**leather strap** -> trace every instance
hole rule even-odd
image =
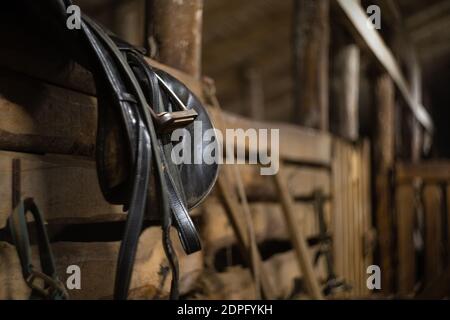
[[[68,295],[64,286],[58,278],[56,274],[55,264],[43,218],[32,198],[28,198],[20,202],[8,219],[8,224],[13,242],[16,248],[22,268],[22,274],[28,286],[32,289],[30,299],[53,299],[58,300],[67,299]],[[31,248],[28,229],[27,225],[26,216],[29,212],[33,215],[36,232],[40,258],[41,270],[36,269],[32,262],[31,253]],[[43,286],[39,286],[35,281],[40,279],[43,280]]]
[[[161,194],[163,218],[163,244],[172,269],[172,283],[171,298],[178,298],[178,265],[170,239],[170,227],[172,223],[171,209],[177,220],[177,225],[182,227],[179,232],[183,243],[188,250],[188,253],[194,252],[200,249],[199,241],[197,233],[173,182],[171,174],[168,172],[171,162],[167,161],[162,143],[157,137],[152,118],[149,111],[149,107],[139,84],[126,60],[114,43],[95,23],[87,18],[85,19],[96,35],[113,54],[113,56],[125,77],[132,85],[133,92],[137,97],[140,114],[146,124],[146,129],[148,130],[153,151],[153,156],[161,190]],[[120,250],[116,277],[115,294],[115,298],[120,299],[125,299],[127,295],[131,276],[134,259],[140,232],[143,222],[145,208],[141,207],[135,214],[130,207],[124,236]],[[130,203],[132,207],[135,200],[131,199]],[[157,92],[157,96],[155,100],[159,100],[159,92]],[[150,159],[146,162],[150,164]],[[148,195],[145,191],[144,195]]]
[[[124,210],[128,211],[127,220],[118,258],[114,292],[114,299],[123,299],[127,298],[139,237],[142,230],[147,208],[150,204],[148,199],[150,178],[153,168],[156,180],[163,235],[162,241],[172,272],[171,298],[178,298],[178,263],[170,238],[170,230],[173,218],[185,251],[191,253],[201,249],[200,240],[187,210],[187,206],[179,171],[169,158],[172,147],[168,134],[158,136],[152,112],[168,111],[161,90],[161,81],[153,69],[148,66],[139,51],[115,38],[111,38],[107,32],[88,17],[82,16],[81,30],[66,30],[65,25],[61,27],[62,38],[76,42],[68,44],[76,49],[76,60],[91,71],[95,79],[99,108],[96,156],[100,186],[107,201],[124,205]],[[117,185],[111,184],[108,180],[108,154],[105,142],[117,122],[111,123],[110,119],[117,119],[122,128],[128,167],[126,180]],[[50,0],[46,2],[56,8],[49,17],[56,19],[59,26],[66,17],[65,8],[71,4],[71,0]],[[138,80],[139,75],[143,75],[147,82]]]
[[[170,159],[170,155],[172,150],[171,140],[163,142],[161,139],[158,141],[161,152],[161,159],[165,168],[165,179],[167,183],[167,194],[170,208],[175,219],[175,225],[178,231],[180,239],[184,249],[187,254],[193,253],[201,249],[200,239],[197,231],[189,215],[184,198],[181,184],[178,170]],[[158,112],[162,111],[161,98],[158,92],[159,84],[162,80],[158,79],[156,74],[149,65],[145,62],[141,56],[133,52],[127,54],[132,64],[139,69],[134,73],[144,74],[146,82],[142,78],[140,82],[143,89],[148,92],[152,92],[152,97],[151,101],[154,101],[153,108]]]

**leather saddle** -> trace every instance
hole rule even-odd
[[[163,228],[163,245],[172,271],[171,298],[178,298],[178,262],[170,238],[170,227],[175,226],[186,254],[190,254],[201,249],[200,239],[188,211],[200,203],[212,189],[218,174],[218,164],[194,163],[174,164],[171,155],[176,143],[171,141],[171,133],[176,129],[183,129],[184,134],[194,135],[195,120],[201,124],[202,134],[213,127],[207,112],[200,101],[184,84],[164,71],[153,68],[147,63],[141,51],[113,35],[88,17],[82,14],[81,29],[67,29],[67,9],[72,3],[67,0],[49,0],[39,1],[21,0],[31,17],[54,32],[53,36],[70,58],[91,72],[94,79],[98,101],[98,118],[96,148],[96,163],[99,183],[104,197],[109,203],[122,205],[127,214],[117,265],[114,292],[114,299],[127,298],[138,241],[144,222],[148,220],[157,221]],[[204,146],[217,142],[214,135],[211,140],[199,142]],[[192,143],[190,151],[192,155],[202,149]]]

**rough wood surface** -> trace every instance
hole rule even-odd
[[[18,73],[4,71],[0,73],[0,108],[2,115],[0,119],[0,148],[4,150],[28,152],[33,153],[44,153],[52,150],[62,154],[71,154],[83,156],[92,156],[95,148],[93,144],[95,137],[97,116],[96,109],[96,99],[90,96],[49,85],[17,74]]]
[[[262,264],[262,260],[258,251],[251,252],[251,241],[248,228],[246,225],[246,221],[242,215],[242,211],[235,195],[233,191],[229,188],[230,184],[226,176],[222,174],[218,179],[218,186],[228,220],[231,225],[243,258],[246,260],[249,265],[253,262],[259,264],[251,269],[253,270],[258,269],[261,283],[261,293],[264,298],[268,299],[272,299],[276,298],[273,281],[268,275],[267,272]],[[255,254],[255,259],[250,258],[253,253]]]
[[[204,245],[206,260],[207,263],[212,263],[215,253],[222,248],[228,247],[236,243],[236,238],[233,232],[232,227],[226,216],[225,210],[220,202],[215,198],[211,197],[206,201],[204,205],[202,232],[202,239],[204,239]],[[260,203],[251,203],[250,206],[257,242],[261,243],[272,240],[285,241],[289,240],[289,237],[281,208],[279,204]],[[303,233],[308,237],[316,236],[318,232],[317,220],[312,203],[296,203],[294,207],[298,226]],[[329,204],[325,207],[328,220],[330,220]]]
[[[351,141],[357,141],[359,134],[359,92],[360,70],[360,51],[356,44],[341,44],[337,51],[333,61],[333,68],[334,72],[331,79],[331,90],[333,98],[331,102],[330,113],[335,116],[331,118],[330,124],[332,131],[338,135]]]
[[[382,290],[387,293],[391,292],[393,287],[393,263],[392,259],[393,247],[392,231],[393,215],[392,210],[393,206],[393,202],[391,194],[390,174],[394,163],[394,110],[395,106],[394,97],[394,85],[388,74],[383,74],[376,79],[375,88],[375,97],[376,105],[373,134],[373,147],[375,187],[375,198],[376,222],[378,234],[378,243],[381,261],[380,266],[382,273]]]
[[[80,221],[84,218],[94,218],[98,221],[105,220],[113,220],[113,216],[124,217],[121,206],[111,205],[105,201],[100,191],[97,179],[97,174],[93,163],[85,160],[71,160],[6,152],[2,151],[0,155],[0,228],[5,227],[7,219],[11,213],[12,206],[11,201],[12,159],[21,159],[21,192],[22,198],[33,197],[47,220],[66,218],[76,218]]]
[[[412,163],[400,162],[396,164],[396,179],[397,183],[410,183],[418,177],[429,183],[447,182],[450,181],[450,162],[443,160],[429,160],[419,163]]]
[[[157,55],[159,61],[177,69],[182,70],[198,79],[200,78],[201,70],[201,48],[203,0],[185,0],[181,1],[175,0],[152,0],[151,5],[149,9],[151,14],[150,19],[152,25],[152,35],[157,46]]]
[[[312,299],[319,300],[323,299],[323,295],[319,285],[318,276],[314,271],[312,256],[309,251],[306,236],[300,228],[300,224],[297,222],[297,218],[294,206],[294,201],[290,195],[283,169],[285,168],[283,166],[277,175],[273,176],[274,180],[280,199],[283,215],[291,242],[295,252],[299,268],[302,272],[304,276],[304,280],[308,289],[308,293]]]
[[[415,209],[414,190],[413,185],[405,185],[397,188],[396,193],[396,218],[398,264],[397,273],[397,293],[405,298],[412,294],[414,290],[416,271],[416,264],[413,234],[414,230]]]
[[[240,266],[230,266],[223,272],[206,271],[201,277],[201,285],[203,293],[197,298],[206,299],[254,299],[254,291],[253,284],[249,270]],[[277,298],[284,299],[300,298],[307,299],[307,294],[305,286],[299,288],[298,284],[300,279],[302,278],[302,274],[299,270],[296,262],[295,253],[291,250],[285,252],[276,254],[264,261],[264,267],[277,285],[274,287]],[[318,269],[317,273],[322,273]]]
[[[121,206],[109,204],[103,197],[100,190],[94,162],[81,158],[53,155],[37,155],[0,151],[0,228],[4,227],[12,209],[11,199],[12,163],[14,158],[21,161],[21,198],[30,197],[34,198],[46,220],[54,223],[77,224],[113,221],[122,221],[126,219],[126,215]],[[198,216],[201,212],[201,207],[190,210],[190,216]]]
[[[369,49],[371,54],[373,54],[395,83],[403,98],[414,115],[424,128],[429,132],[433,132],[433,123],[429,114],[422,104],[414,98],[398,63],[376,29],[367,27],[367,16],[363,9],[357,0],[338,0],[337,2],[347,16],[349,21],[348,26],[350,31],[357,37],[363,40]]]
[[[443,254],[442,229],[442,220],[443,196],[442,191],[438,185],[426,185],[423,192],[425,211],[425,281],[431,284],[439,275],[443,270]]]
[[[296,121],[302,125],[319,129],[326,131],[328,127],[328,63],[330,30],[329,21],[329,0],[323,0],[311,1],[305,0],[295,0],[294,11],[294,63],[295,87],[294,91],[295,101],[294,109]]]
[[[68,57],[67,53],[61,50],[60,44],[54,41],[55,39],[42,33],[43,31],[29,24],[34,21],[30,21],[23,15],[11,13],[7,11],[0,12],[0,38],[8,44],[0,53],[0,66],[5,69],[9,69],[50,83],[90,95],[95,95],[95,88],[91,74],[79,65],[74,63]],[[201,82],[184,72],[168,65],[146,58],[146,61],[153,66],[161,69],[171,74],[182,81],[197,95],[202,98]],[[133,2],[139,2],[142,0],[133,0]]]
[[[0,100],[0,109],[3,116],[0,120],[0,149],[22,152],[72,154],[92,157],[95,147],[96,117],[96,99],[89,95],[68,90],[24,77],[13,72],[4,72],[0,79],[0,88],[4,93]],[[291,161],[324,165],[330,165],[330,145],[331,137],[326,134],[285,124],[276,124],[261,122],[253,122],[245,118],[224,114],[226,128],[241,128],[245,130],[250,128],[261,129],[280,129],[280,156]],[[21,93],[24,89],[29,93],[25,98]],[[200,86],[199,82],[191,82],[193,87]],[[215,112],[210,110],[213,117]]]
[[[81,272],[81,290],[68,290],[72,299],[112,299],[115,272],[119,247],[119,242],[99,242],[87,243],[61,242],[52,244],[52,248],[56,261],[58,274],[64,282],[68,276],[66,270],[69,265],[79,265]],[[144,231],[140,239],[131,285],[130,297],[136,299],[167,298],[170,287],[170,273],[168,263],[165,257],[161,241],[162,235],[159,227],[153,227]],[[0,270],[8,270],[8,272],[0,272],[0,299],[27,299],[30,291],[23,280],[17,254],[14,247],[7,243],[0,241]],[[180,290],[182,294],[188,292],[194,287],[203,267],[203,257],[201,252],[187,256],[182,253],[181,245],[177,239],[174,243],[179,256],[180,268]],[[33,257],[35,265],[39,265],[37,261],[37,249],[33,247]],[[178,238],[174,232],[171,237]]]
[[[241,128],[245,130],[252,128],[257,130],[262,129],[269,129],[268,140],[270,142],[270,129],[279,129],[279,153],[281,158],[287,161],[320,165],[329,166],[331,158],[331,142],[332,138],[329,134],[320,132],[312,129],[291,125],[284,123],[253,121],[247,118],[224,112],[223,113],[226,128]],[[215,118],[216,110],[210,110],[210,114]],[[256,150],[250,150],[250,152],[256,152]],[[270,143],[268,147],[270,148]]]
[[[303,167],[295,165],[285,165],[285,172],[290,192],[295,199],[306,200],[311,199],[314,191],[320,189],[326,196],[330,196],[330,174],[327,169],[310,167]],[[260,167],[256,165],[241,165],[239,168],[246,191],[248,197],[250,201],[276,201],[276,191],[271,181],[270,177],[260,175]]]
[[[340,294],[339,297],[356,298],[368,297],[369,293],[366,284],[367,275],[366,271],[367,267],[372,264],[374,241],[372,233],[370,198],[370,181],[369,177],[370,161],[369,146],[368,142],[362,143],[355,146],[342,140],[336,140],[333,145],[332,193],[333,195],[331,228],[333,236],[333,249],[336,274],[353,287],[350,292]]]

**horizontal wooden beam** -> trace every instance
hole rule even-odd
[[[42,35],[36,34],[30,26],[26,25],[27,21],[21,21],[13,17],[7,16],[2,12],[0,15],[0,38],[9,45],[0,51],[0,66],[2,69],[14,71],[25,76],[60,87],[88,95],[95,96],[96,92],[95,85],[91,73],[68,58],[67,54],[61,53],[61,49],[55,41],[48,37]],[[181,81],[191,90],[202,99],[202,89],[201,82],[184,72],[151,59],[145,58],[149,65],[167,72]]]
[[[354,34],[356,33],[365,43],[372,53],[394,81],[401,94],[414,115],[424,128],[429,132],[433,132],[433,126],[432,119],[423,105],[414,99],[411,93],[406,79],[402,73],[398,63],[394,57],[391,51],[385,43],[378,32],[373,28],[367,27],[368,17],[357,0],[337,0],[340,7],[344,12],[350,22],[350,31]]]
[[[279,130],[279,150],[280,158],[288,161],[316,165],[329,166],[331,161],[331,144],[332,138],[329,134],[312,129],[302,127],[283,123],[272,122],[254,121],[247,118],[222,111],[226,126],[226,128],[241,128],[245,130],[250,129],[268,129],[268,139],[270,139],[270,129]],[[209,110],[211,114],[216,115],[216,110]],[[257,150],[249,150],[249,152],[257,152]]]
[[[223,206],[216,197],[209,197],[203,206],[204,210],[202,214],[203,223],[202,230],[202,239],[204,239],[204,247],[207,263],[212,264],[215,254],[220,250],[236,244],[237,240],[234,233]],[[263,202],[251,202],[250,207],[255,235],[258,243],[262,243],[272,241],[290,241],[286,224],[280,204]],[[294,206],[295,220],[298,226],[307,239],[318,235],[319,231],[318,227],[317,216],[314,210],[314,204],[311,202],[296,202]],[[331,219],[331,202],[325,203],[325,213],[327,224]]]
[[[0,35],[9,45],[0,51],[0,67],[2,71],[0,78],[0,108],[2,116],[0,120],[0,149],[19,152],[52,153],[92,157],[95,148],[96,112],[95,86],[91,75],[87,70],[69,60],[65,56],[58,53],[57,45],[50,39],[34,37],[32,31],[10,17],[2,15],[0,21]],[[256,122],[229,114],[225,114],[226,128],[280,129],[280,156],[286,160],[324,165],[330,165],[330,135],[285,124]],[[153,60],[147,59],[148,63],[169,73],[182,81],[201,99],[203,98],[203,82],[180,71],[161,64]],[[14,32],[5,32],[14,27]],[[8,74],[3,70],[11,70]]]
[[[290,193],[296,200],[303,200],[308,201],[313,199],[313,192],[320,189],[326,196],[330,196],[330,186],[331,182],[329,170],[323,168],[305,167],[294,165],[285,165],[285,170],[288,181]],[[271,177],[261,175],[259,165],[240,165],[239,169],[245,189],[249,201],[267,201],[276,202],[279,200],[274,186],[271,182]]]
[[[405,19],[405,24],[407,28],[411,30],[415,30],[432,22],[441,17],[450,13],[450,1],[446,0],[442,0],[434,4],[425,8],[425,10],[421,10],[418,12],[410,16]]]
[[[95,147],[96,117],[96,99],[88,95],[47,84],[13,72],[3,73],[0,77],[0,109],[2,116],[0,120],[0,150],[41,154],[50,153],[84,156],[93,159]],[[279,129],[279,147],[280,157],[286,160],[303,163],[309,163],[328,166],[330,162],[331,138],[328,134],[287,124],[264,122],[257,122],[224,112],[225,127],[231,129],[241,128],[245,130],[250,129],[267,129],[270,137],[270,129]],[[209,109],[214,120],[218,117],[217,111]],[[258,150],[248,150],[253,153]],[[201,83],[193,82],[198,84],[201,89]],[[26,97],[21,93],[27,92]]]
[[[81,286],[80,290],[70,290],[69,294],[71,299],[75,300],[82,299],[112,299],[115,271],[120,242],[60,242],[51,244],[55,260],[57,272],[64,284],[68,276],[66,271],[69,265],[79,265],[82,274]],[[150,227],[141,233],[130,286],[129,299],[164,299],[168,298],[170,287],[170,276],[168,263],[163,249],[161,231],[161,227]],[[0,272],[0,300],[11,299],[20,300],[29,298],[30,290],[23,279],[20,264],[16,250],[10,243],[0,242],[0,270],[9,272]],[[203,269],[203,253],[199,252],[189,255],[183,254],[181,245],[174,231],[173,236],[175,250],[178,254],[180,267],[180,294],[186,294],[196,287],[198,279]],[[33,244],[32,253],[32,260],[34,265],[39,265],[38,248]]]
[[[397,184],[406,183],[411,183],[415,179],[419,178],[424,180],[427,182],[450,182],[450,161],[439,160],[441,161],[429,161],[415,164],[411,163],[403,163],[401,162],[396,165],[395,174]]]

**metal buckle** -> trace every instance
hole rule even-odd
[[[181,110],[178,111],[168,112],[155,113],[153,109],[150,108],[151,113],[152,117],[156,120],[157,126],[159,131],[166,132],[170,132],[178,128],[185,127],[193,122],[197,118],[198,114],[195,110],[187,108],[184,104],[165,82],[157,73],[156,75],[157,79],[165,90],[170,96],[173,100],[180,108]]]
[[[41,295],[46,298],[52,298],[58,294],[61,294],[67,300],[68,294],[65,288],[62,283],[58,280],[51,277],[46,274],[36,270],[31,270],[29,275],[26,280],[25,280],[27,284],[31,289],[37,291]],[[41,287],[35,283],[36,279],[43,280],[45,286]]]

